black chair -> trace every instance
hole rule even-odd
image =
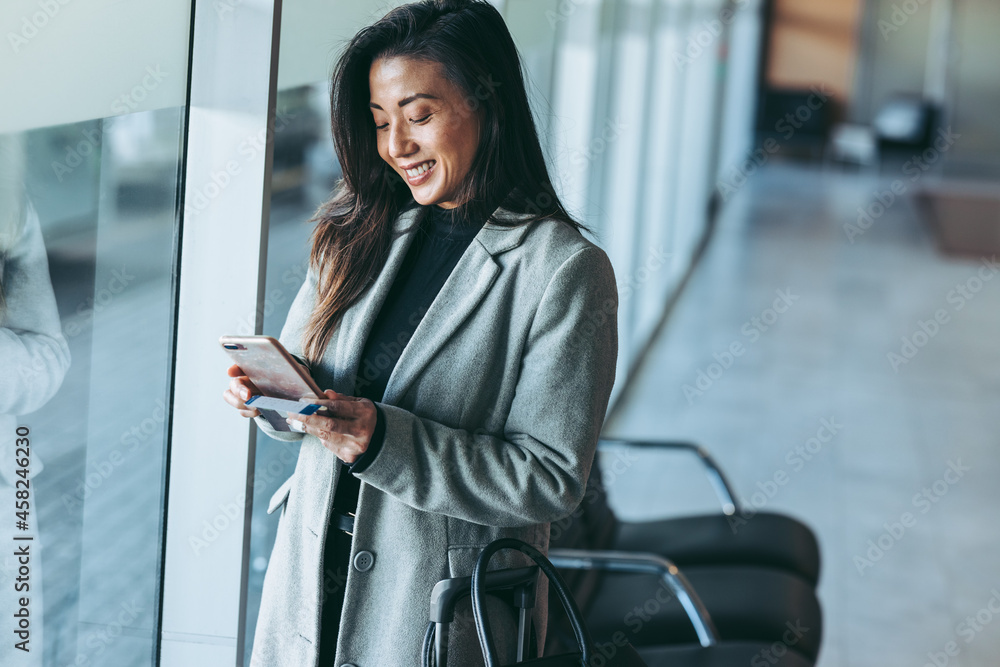
[[[659,600],[654,590],[663,585],[670,589],[684,616],[672,620],[674,630],[685,627],[690,633],[689,640],[674,644],[656,634],[664,628],[655,622],[644,636],[607,626],[598,615],[591,613],[586,616],[587,624],[598,643],[612,650],[617,638],[623,636],[633,644],[649,667],[741,667],[757,664],[766,664],[781,667],[812,667],[816,656],[807,656],[798,645],[798,637],[793,633],[780,640],[724,640],[695,585],[671,561],[652,554],[643,554],[565,549],[551,549],[548,557],[559,568],[592,572],[615,573],[618,583],[612,582],[606,577],[591,608],[601,608],[600,596],[611,593],[619,599],[609,607],[620,614],[623,600],[640,601]],[[561,652],[560,642],[547,642],[546,651]],[[550,613],[550,624],[563,622],[558,613]],[[615,586],[624,580],[632,585],[616,591]],[[559,632],[558,626],[549,630]],[[808,653],[813,647],[804,647]]]
[[[821,609],[813,591],[791,575],[761,568],[690,567],[683,570],[705,606],[722,642],[736,642],[763,645],[780,644],[790,652],[815,662],[822,642],[822,618]],[[659,578],[652,574],[630,576],[618,573],[606,573],[586,612],[585,618],[595,637],[612,641],[616,633],[624,633],[636,648],[699,643],[698,631],[690,624],[690,617],[682,602],[667,596],[658,597]],[[556,560],[563,553],[554,549],[550,554]]]
[[[756,125],[756,144],[761,147],[769,140],[777,142],[781,147],[780,154],[785,156],[798,154],[813,157],[821,155],[828,141],[833,119],[837,116],[836,101],[820,90],[804,88],[776,88],[765,86],[759,97]]]
[[[682,567],[716,565],[742,565],[774,568],[795,574],[814,586],[818,583],[820,572],[820,552],[816,536],[809,527],[792,517],[772,512],[747,513],[741,508],[729,483],[721,469],[705,449],[695,444],[683,442],[603,440],[599,447],[606,449],[621,446],[644,449],[686,451],[696,456],[703,465],[722,507],[721,513],[639,522],[619,522],[606,503],[606,494],[597,464],[593,467],[585,500],[593,498],[597,501],[585,510],[591,518],[591,546],[622,551],[637,551],[661,554]]]
[[[793,648],[781,643],[744,641],[722,642],[712,620],[694,588],[681,572],[669,561],[653,554],[633,554],[580,550],[550,551],[550,559],[557,567],[574,572],[621,572],[626,576],[653,577],[667,586],[681,603],[698,641],[692,645],[656,646],[637,646],[638,652],[649,667],[744,667],[759,659],[765,664],[781,667],[812,667],[814,663]],[[529,619],[534,602],[534,582],[538,572],[535,566],[487,572],[485,581],[487,593],[505,597],[512,608],[517,610],[520,643],[517,657],[519,661],[535,655]],[[431,594],[430,621],[424,642],[425,663],[445,667],[447,662],[448,625],[455,620],[455,607],[460,600],[469,595],[472,577],[458,577],[439,581]],[[598,652],[610,655],[621,642],[613,636],[607,641],[598,643]],[[550,601],[550,611],[561,608]],[[652,588],[644,592],[647,597],[652,594]]]
[[[683,569],[725,644],[743,644],[752,654],[773,643],[793,659],[816,660],[822,639],[822,612],[813,587],[819,572],[818,549],[811,532],[799,522],[779,515],[763,527],[771,529],[772,540],[784,529],[793,535],[772,545],[763,537],[766,531],[731,531],[725,515],[701,518],[708,526],[725,526],[725,531],[707,530],[702,534],[715,535],[715,541],[679,540],[681,548],[675,551],[664,526],[683,537],[684,528],[698,523],[682,519],[630,524],[624,541],[620,524],[608,505],[599,470],[595,464],[583,504],[566,520],[553,524],[550,557],[561,567],[580,559],[578,550],[635,553],[672,561],[668,567],[677,570],[677,553],[686,562]],[[568,580],[595,636],[606,641],[623,632],[637,648],[645,647],[664,655],[676,650],[664,645],[704,642],[683,599],[662,593],[668,568],[662,561],[659,571],[620,573],[612,567],[599,568],[592,562]],[[737,505],[722,472],[703,449],[684,444],[641,443],[645,446],[685,448],[696,452],[705,463],[724,502],[724,510],[736,511]],[[556,616],[546,651],[561,649],[565,638],[565,624]],[[661,547],[656,553],[636,545]],[[795,547],[788,551],[778,547],[783,544]],[[744,528],[758,521],[758,514]]]
[[[928,149],[933,143],[940,113],[936,104],[918,95],[904,94],[896,94],[888,99],[879,109],[873,121],[873,128],[881,157],[893,155],[907,159]]]

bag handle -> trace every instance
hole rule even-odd
[[[526,542],[515,538],[499,538],[485,547],[478,558],[472,576],[472,607],[477,633],[486,663],[486,667],[500,667],[491,629],[485,619],[484,578],[490,559],[498,552],[505,549],[516,549],[527,556],[536,563],[549,580],[563,605],[577,642],[581,649],[583,666],[590,664],[593,641],[588,629],[582,620],[582,615],[566,584],[553,565],[542,553]]]

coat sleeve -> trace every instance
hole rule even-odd
[[[590,244],[569,257],[553,275],[538,304],[520,362],[514,397],[501,435],[474,433],[422,418],[400,407],[379,403],[386,419],[382,451],[358,478],[419,510],[447,515],[483,525],[522,526],[555,521],[571,513],[581,502],[614,382],[617,353],[617,291],[613,269],[604,251]]]
[[[23,230],[5,258],[0,284],[4,292],[4,304],[0,308],[0,358],[4,372],[0,373],[0,414],[24,415],[39,409],[48,402],[60,387],[70,363],[70,352],[62,330],[49,272],[47,257],[38,217],[33,207],[28,203]]]

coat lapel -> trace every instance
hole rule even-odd
[[[487,222],[469,245],[412,335],[390,375],[383,399],[386,404],[396,404],[434,355],[449,339],[474,310],[486,295],[502,270],[495,256],[520,244],[528,225],[510,228]],[[413,239],[422,207],[415,207],[398,217],[394,227],[396,234],[385,267],[355,305],[345,311],[336,341],[334,371],[340,385],[352,387],[361,361],[361,355],[371,329]],[[498,207],[493,217],[509,222],[515,222],[529,216],[512,213]]]
[[[337,386],[344,386],[347,393],[352,393],[364,345],[376,317],[409,248],[415,235],[421,207],[417,206],[399,215],[394,226],[394,237],[384,269],[378,273],[374,282],[351,307],[344,311],[337,336],[333,367]]]
[[[412,335],[390,375],[382,402],[396,405],[410,386],[438,351],[448,341],[484,298],[501,272],[501,267],[495,256],[520,244],[527,230],[527,225],[509,228],[487,222],[475,237],[454,268]],[[493,216],[509,221],[515,221],[529,216],[518,216],[498,207]]]
[[[390,375],[383,399],[386,404],[396,404],[436,352],[443,346],[481,301],[489,290],[500,271],[500,266],[482,246],[473,241],[462,256],[415,330]]]

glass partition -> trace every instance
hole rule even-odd
[[[0,8],[3,25],[14,26],[0,68],[6,95],[0,120],[0,432],[0,623],[0,665],[136,667],[155,664],[164,510],[164,478],[172,353],[174,276],[190,13],[187,4],[143,2],[42,3],[14,1]],[[28,573],[14,551],[26,548],[29,554]],[[28,651],[12,649],[12,630]],[[27,607],[28,623],[15,619]],[[26,585],[15,598],[15,580]],[[21,513],[14,523],[15,498]]]

